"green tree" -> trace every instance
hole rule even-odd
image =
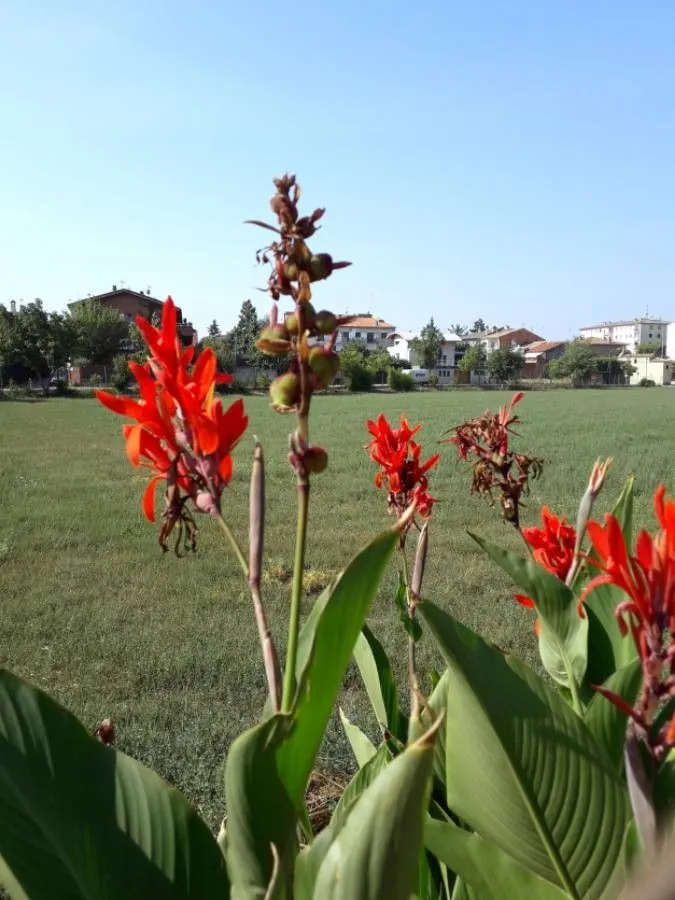
[[[365,363],[377,382],[385,383],[388,374],[391,369],[391,357],[385,348],[378,348],[366,354]]]
[[[643,343],[636,345],[636,355],[641,355],[660,356],[663,351],[663,347],[661,341],[653,341],[651,342]]]
[[[114,356],[119,353],[121,341],[129,337],[129,325],[117,310],[106,307],[96,301],[86,301],[77,305],[70,311],[75,335],[75,345],[77,354],[88,362],[93,364],[108,365]]]
[[[468,330],[466,326],[459,323],[457,323],[450,326],[450,330],[454,333],[461,337],[465,335]]]
[[[213,319],[208,328],[208,337],[216,337],[221,335],[221,331],[216,319]]]
[[[487,360],[487,366],[489,374],[501,384],[505,385],[512,381],[516,380],[524,364],[524,358],[520,352],[505,347],[505,349],[497,349],[490,354]]]
[[[581,340],[575,340],[568,345],[561,357],[548,364],[547,371],[550,378],[571,378],[573,384],[578,385],[597,369],[597,360],[591,349]]]
[[[488,330],[485,321],[481,318],[477,318],[471,327],[471,332],[478,334],[484,333]]]
[[[484,348],[479,344],[475,344],[467,349],[459,364],[460,371],[468,373],[481,371],[485,369],[486,365],[486,354]]]
[[[369,390],[372,386],[374,379],[373,373],[368,364],[368,354],[365,344],[357,341],[352,341],[340,353],[340,369],[343,377],[349,389],[354,391]]]
[[[432,316],[428,324],[424,326],[418,337],[410,341],[410,347],[417,355],[421,361],[423,367],[430,369],[434,369],[437,367],[440,354],[444,341],[442,332],[437,327]]]
[[[211,347],[216,355],[218,368],[222,373],[233,374],[236,369],[236,358],[234,350],[234,345],[223,335],[205,337],[201,342],[200,349]]]
[[[261,325],[255,308],[250,299],[243,302],[237,323],[227,336],[228,340],[233,348],[236,358],[237,364],[253,366],[259,362],[261,355],[255,345],[261,329]]]

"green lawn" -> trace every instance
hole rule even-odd
[[[144,481],[126,462],[120,430],[122,422],[89,399],[0,403],[0,473],[1,477],[0,586],[3,620],[0,636],[0,663],[43,686],[75,711],[89,727],[108,714],[118,725],[118,746],[150,764],[187,792],[214,826],[223,814],[220,767],[233,736],[256,719],[263,701],[263,675],[247,589],[213,522],[200,520],[198,555],[181,559],[159,552],[155,528],[143,519],[139,505]],[[616,461],[604,500],[612,503],[627,473],[637,471],[636,512],[640,524],[652,524],[651,495],[660,479],[675,489],[672,460],[675,449],[675,389],[533,392],[521,403],[522,447],[546,458],[545,476],[536,484],[523,522],[533,523],[543,502],[572,516],[595,456],[613,455]],[[373,487],[374,468],[364,452],[366,418],[384,413],[426,422],[421,436],[431,454],[443,430],[504,401],[506,395],[489,392],[442,392],[424,394],[317,398],[312,409],[312,434],[330,452],[330,470],[314,479],[308,562],[313,586],[324,584],[387,520],[384,496]],[[442,500],[434,514],[424,593],[501,646],[536,661],[530,614],[518,607],[501,572],[484,559],[466,533],[469,528],[506,545],[517,546],[515,537],[483,500],[469,495],[469,473],[444,444],[442,461],[432,479],[432,492]],[[289,418],[274,414],[262,397],[246,399],[251,424],[249,434],[235,452],[235,476],[225,502],[226,516],[243,542],[247,531],[247,480],[254,433],[263,441],[268,475],[267,578],[264,591],[276,634],[285,627],[294,531],[294,485],[286,459]],[[404,673],[405,642],[392,609],[392,572],[370,621]],[[321,757],[324,767],[344,769],[352,766],[348,749],[335,722]],[[343,700],[347,713],[368,727],[357,679],[348,675]],[[437,663],[430,645],[423,641],[420,656],[424,669]]]

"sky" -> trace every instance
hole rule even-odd
[[[248,297],[267,312],[266,271],[254,261],[267,233],[242,223],[247,218],[268,218],[273,177],[289,171],[298,175],[308,210],[325,205],[327,211],[312,248],[354,263],[315,288],[315,306],[341,313],[371,312],[401,329],[418,329],[432,317],[443,328],[481,318],[492,324],[528,327],[544,337],[565,339],[595,321],[651,315],[675,320],[675,6],[672,0],[469,0],[282,2],[238,3],[210,0],[0,0],[0,302],[41,298],[50,310],[121,284],[163,298],[169,293],[202,333],[214,317],[226,331]]]

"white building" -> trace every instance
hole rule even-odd
[[[438,362],[435,370],[440,383],[451,384],[455,379],[455,370],[459,360],[456,348],[457,344],[462,342],[463,338],[451,331],[443,331],[443,343],[439,352]],[[423,362],[410,345],[413,340],[419,337],[419,332],[394,332],[389,335],[390,345],[386,348],[393,359],[404,361],[412,367],[422,366]]]
[[[671,384],[675,370],[675,363],[671,360],[667,360],[659,358],[653,358],[647,355],[641,355],[636,357],[632,362],[636,370],[630,377],[630,384],[635,385],[640,383],[642,379],[649,379],[657,385]]]
[[[666,350],[666,355],[670,360],[675,360],[675,322],[673,323],[669,323],[666,329],[666,342],[665,346]]]
[[[609,342],[623,344],[630,353],[634,355],[638,344],[659,343],[665,348],[668,322],[664,320],[645,317],[628,321],[622,321],[604,322],[598,325],[584,327],[580,329],[580,335],[585,338],[599,338]]]
[[[389,349],[391,345],[389,338],[395,326],[382,319],[374,317],[368,313],[340,317],[341,321],[338,330],[335,348],[338,352],[348,344],[353,341],[363,342],[368,349],[374,350],[383,347]]]

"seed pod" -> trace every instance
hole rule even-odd
[[[327,335],[335,331],[337,327],[337,319],[335,315],[329,311],[325,310],[321,310],[316,315],[316,329],[319,334]]]
[[[309,330],[312,334],[316,328],[316,313],[314,308],[311,303],[302,304],[302,322],[304,330]],[[297,312],[293,311],[285,318],[285,325],[289,334],[293,336],[298,336],[298,319]]]
[[[306,470],[311,473],[319,474],[327,469],[328,461],[328,456],[325,450],[319,447],[311,447],[303,454],[303,462]]]
[[[332,256],[326,253],[321,253],[312,256],[309,263],[310,278],[311,282],[325,279],[330,276],[333,266]]]
[[[319,389],[324,389],[332,384],[340,368],[340,360],[338,354],[333,351],[325,349],[321,347],[314,347],[310,350],[309,357],[309,366],[316,378]]]
[[[289,332],[284,324],[279,323],[265,327],[256,342],[256,346],[259,350],[267,355],[281,355],[291,350],[291,345]]]
[[[283,411],[290,410],[297,406],[300,400],[301,392],[300,379],[296,374],[288,372],[279,376],[272,381],[269,391],[272,405],[276,410]]]

